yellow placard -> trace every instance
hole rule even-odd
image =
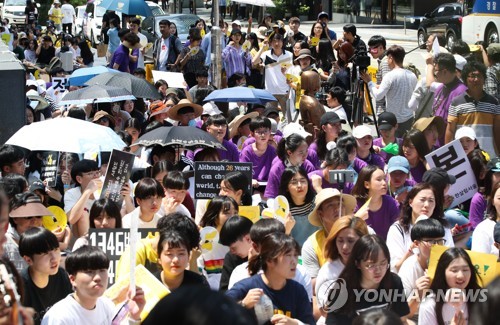
[[[378,71],[378,68],[373,66],[368,66],[367,68],[367,72],[370,76],[372,81],[375,83],[377,83],[376,75]]]
[[[51,213],[52,211],[53,216],[43,216],[42,219],[42,224],[44,228],[52,232],[53,231],[57,229],[58,227],[62,230],[66,229],[67,223],[67,216],[63,209],[57,206],[50,206],[47,208]]]
[[[292,74],[286,73],[285,75],[287,80],[291,82],[297,82],[299,81],[298,77]]]
[[[257,206],[239,206],[239,215],[242,216],[243,216],[249,219],[254,223],[260,219],[260,208]]]
[[[291,67],[293,65],[289,62],[283,62],[282,64],[281,62],[281,67],[287,69]]]
[[[497,256],[490,254],[482,253],[466,250],[470,257],[473,264],[475,268],[476,273],[478,276],[478,281],[479,285],[485,286],[495,279],[498,274],[499,270],[497,266]],[[431,249],[431,251],[427,273],[432,280],[436,271],[437,264],[440,257],[449,247],[445,246],[434,245]]]
[[[310,41],[311,41],[311,46],[315,46],[318,45],[318,44],[320,40],[318,37],[312,37]]]
[[[205,30],[203,28],[200,32],[201,37],[203,38],[206,34]]]
[[[165,296],[170,293],[166,286],[162,283],[141,264],[136,266],[135,271],[136,285],[142,288],[145,296],[146,304],[141,314],[141,320],[143,321],[158,302]],[[130,280],[128,277],[124,277],[119,281],[105,291],[104,296],[105,296],[113,300],[116,305],[122,304],[127,297],[122,294],[126,293],[130,284]],[[123,298],[117,300],[117,297]]]
[[[251,45],[250,41],[246,40],[242,45],[242,50],[245,51],[249,50],[251,46]]]

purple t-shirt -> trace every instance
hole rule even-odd
[[[358,157],[360,159],[365,162],[369,165],[374,165],[380,167],[383,171],[385,167],[385,162],[383,158],[379,155],[376,153],[370,153],[365,159]]]
[[[383,158],[385,163],[387,164],[390,158],[394,156],[394,155],[387,153],[381,150],[378,154],[379,155]],[[382,137],[381,137],[373,140],[373,145],[382,148],[386,147],[384,145],[383,147],[382,141]],[[396,141],[399,147],[403,146],[402,145],[403,139],[401,138],[396,138]]]
[[[273,159],[276,157],[276,151],[274,147],[268,145],[266,150],[262,156],[257,156],[254,151],[252,144],[243,148],[240,157],[240,162],[252,162],[253,166],[252,178],[261,181],[267,181],[271,168]]]
[[[130,61],[129,66],[129,72],[132,74],[137,69],[138,65],[138,61],[132,62],[134,61]],[[132,56],[136,56],[138,59],[140,54],[139,49],[134,49],[132,52]]]
[[[225,160],[233,162],[239,162],[239,152],[235,144],[230,141],[224,139],[222,143],[222,144],[226,149],[227,150],[217,149],[221,160]]]
[[[129,55],[129,49],[122,44],[115,51],[109,64],[109,67],[113,68],[113,67],[115,63],[119,65],[118,71],[125,72],[130,72],[129,67],[130,62]]]
[[[390,227],[398,218],[400,213],[399,207],[397,201],[388,195],[382,195],[382,204],[381,208],[377,211],[368,211],[368,220],[365,220],[368,225],[373,228],[377,235],[381,237],[386,241],[387,234]],[[356,212],[367,201],[364,199],[357,199],[357,206],[355,210]]]
[[[308,153],[307,160],[309,160],[315,167],[316,168],[320,168],[321,164],[320,160],[318,156],[317,151],[309,147],[308,149]]]
[[[484,220],[484,216],[487,206],[487,202],[484,198],[484,197],[481,193],[477,192],[478,193],[475,193],[471,200],[469,212],[469,220],[473,229],[481,222]]]
[[[255,143],[255,138],[250,136],[244,142],[242,146],[242,148],[244,148],[249,145]],[[277,145],[278,144],[282,138],[282,136],[275,134],[273,137],[273,138]]]
[[[357,157],[356,156],[353,162],[353,166],[352,166],[355,171],[359,174],[362,168],[368,165],[368,164],[359,158]]]
[[[388,173],[386,178],[388,186],[387,185],[388,189],[387,195],[389,195],[394,198],[397,195],[404,192],[405,190],[409,192],[416,184],[416,182],[415,181],[411,179],[407,179],[404,183],[400,188],[396,189],[396,191],[392,193],[390,188],[389,175]]]
[[[323,176],[323,170],[319,169],[321,170],[316,170],[307,174],[310,181],[312,181],[312,176],[315,175],[322,177],[322,189],[329,188],[339,189],[338,183],[331,183],[326,180]],[[349,183],[349,182],[344,185],[343,193],[348,194],[350,194],[354,185],[354,183]]]
[[[273,160],[271,169],[269,174],[267,186],[263,196],[266,198],[274,198],[278,196],[279,190],[279,186],[281,181],[281,177],[283,173],[286,168],[285,164],[277,157]],[[307,171],[305,172],[309,173],[315,170],[315,168],[312,163],[307,160],[301,166]]]
[[[422,181],[423,175],[426,171],[427,170],[423,162],[419,161],[419,162],[415,167],[411,168],[410,169],[410,174],[413,180],[417,183],[423,182]]]

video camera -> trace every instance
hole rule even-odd
[[[371,63],[371,60],[366,49],[367,48],[361,47],[355,51],[354,55],[350,58],[350,62],[352,62],[355,66],[359,67],[360,72],[361,71],[366,71],[368,67]]]

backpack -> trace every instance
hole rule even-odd
[[[51,59],[49,63],[46,67],[46,72],[50,75],[52,70],[56,68],[62,67],[62,62],[60,58],[56,56]]]

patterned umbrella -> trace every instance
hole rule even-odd
[[[129,92],[136,97],[140,98],[157,99],[161,99],[161,95],[153,85],[144,79],[139,78],[127,73],[119,72],[121,73],[105,72],[107,73],[100,74],[87,81],[85,85],[103,85],[112,86],[125,89]]]
[[[145,146],[150,146],[157,145],[190,148],[197,148],[208,147],[226,150],[211,134],[195,127],[183,126],[174,126],[172,127],[160,127],[149,132],[140,137],[134,144]]]
[[[65,94],[60,102],[61,105],[80,104],[114,102],[128,100],[132,100],[136,99],[130,92],[125,89],[111,86],[99,85],[95,85],[73,91],[71,91]]]

